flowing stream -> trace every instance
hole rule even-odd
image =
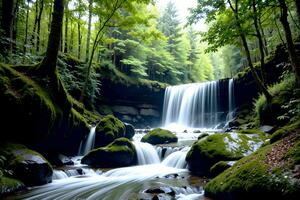
[[[114,200],[133,199],[152,199],[153,196],[149,196],[146,190],[152,187],[164,187],[173,191],[174,198],[182,200],[197,199],[205,199],[203,195],[204,192],[201,185],[194,186],[189,180],[190,175],[187,169],[187,164],[185,160],[186,155],[192,144],[203,131],[207,132],[221,122],[219,99],[219,81],[212,81],[212,82],[188,84],[168,87],[165,94],[163,113],[163,125],[168,128],[172,127],[185,127],[184,131],[176,128],[172,131],[178,136],[178,142],[174,144],[154,146],[150,144],[140,142],[145,132],[135,134],[133,141],[136,150],[138,165],[129,167],[119,168],[109,170],[105,169],[92,169],[85,165],[80,164],[81,156],[74,157],[73,160],[75,164],[72,168],[66,169],[55,169],[53,175],[53,182],[45,185],[31,188],[27,191],[15,196],[14,199],[41,199],[45,200],[60,199],[58,200],[81,199],[93,200],[100,199]],[[80,146],[79,155],[84,155],[94,148],[95,134],[96,127],[92,127],[87,137]],[[228,107],[226,110],[227,120],[233,119],[234,103],[233,80],[228,80]],[[193,128],[188,130],[185,128]]]

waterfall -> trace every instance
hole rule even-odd
[[[228,122],[232,120],[233,118],[235,105],[234,98],[234,80],[232,79],[229,80],[228,89],[228,114],[226,118],[227,123]]]
[[[186,127],[199,127],[203,128],[212,127],[218,123],[218,104],[217,99],[218,85],[218,81],[210,81],[212,82],[199,83],[187,84],[175,86],[170,86],[166,88],[163,110],[163,125],[166,126],[173,123]]]
[[[226,114],[228,114],[228,118],[232,120],[234,108],[234,83],[233,79],[229,79],[227,84],[227,80],[198,83],[186,84],[174,86],[170,86],[166,88],[163,109],[163,119],[162,123],[164,127],[177,127],[210,129],[223,122],[225,122]]]
[[[138,164],[139,165],[153,164],[161,162],[158,154],[154,147],[150,144],[141,142],[134,141],[133,143],[134,143],[137,154]]]
[[[81,141],[81,144],[80,142],[79,153],[77,154],[81,155],[85,155],[90,151],[93,149],[95,140],[95,136],[96,126],[95,127],[91,127],[89,134],[83,146]]]

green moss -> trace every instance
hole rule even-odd
[[[293,75],[288,75],[279,83],[272,86],[268,88],[269,92],[271,93],[273,97],[271,102],[267,103],[266,99],[264,95],[260,95],[258,99],[256,100],[254,104],[256,116],[256,120],[258,124],[266,124],[270,125],[277,124],[275,125],[287,123],[290,118],[291,120],[291,116],[287,116],[285,113],[289,112],[283,108],[285,104],[289,104],[291,99],[295,97],[294,92],[295,84],[295,80]]]
[[[292,170],[295,165],[299,165],[300,163],[300,141],[298,141],[287,153],[285,157],[285,159],[288,159],[290,161],[289,166]]]
[[[218,175],[227,169],[231,167],[228,163],[229,162],[224,161],[220,161],[214,165],[210,168],[210,174],[213,178],[214,177]]]
[[[261,135],[265,134],[261,131],[257,129],[245,129],[243,130],[239,130],[238,133],[245,134],[263,134]]]
[[[118,138],[108,145],[107,146],[92,150],[85,156],[83,158],[81,162],[84,164],[87,164],[92,166],[101,167],[118,167],[131,165],[136,163],[136,153],[134,145],[126,138]]]
[[[163,89],[167,87],[167,84],[158,82],[159,81],[155,81],[139,78],[138,78],[126,75],[126,74],[121,72],[115,68],[111,68],[106,66],[103,66],[99,68],[100,72],[102,78],[106,78],[109,77],[113,83],[120,83],[124,85],[130,86],[133,85],[138,87],[145,86],[151,88],[149,89],[159,90]]]
[[[17,102],[32,101],[37,100],[36,104],[40,105],[42,109],[47,109],[50,113],[52,123],[57,117],[62,115],[62,110],[58,106],[58,105],[53,102],[51,97],[47,91],[34,81],[28,77],[21,73],[15,70],[11,67],[0,63],[0,78],[2,85],[1,91],[2,89],[7,99],[13,99]]]
[[[187,153],[186,160],[188,163],[190,170],[201,175],[205,175],[209,173],[209,169],[215,164],[220,161],[230,161],[237,160],[243,157],[256,150],[267,138],[262,134],[251,134],[229,133],[216,133],[218,134],[211,135],[201,140],[199,140],[192,145],[191,150]]]
[[[170,131],[159,128],[157,128],[152,130],[144,136],[143,137],[141,140],[142,142],[146,142],[152,144],[163,144],[168,143],[177,142],[178,140],[177,136]]]
[[[299,192],[299,188],[295,183],[285,176],[282,169],[277,169],[270,172],[269,167],[265,162],[266,158],[266,154],[273,148],[272,144],[261,149],[255,153],[238,161],[234,166],[228,169],[208,183],[205,188],[205,194],[216,199],[251,199],[267,195],[268,198],[273,199],[281,199],[289,197],[293,200],[295,197],[295,193]]]
[[[300,128],[300,121],[297,121],[297,122],[287,125],[279,129],[273,133],[271,137],[270,142],[273,143],[287,136],[293,131]]]
[[[117,138],[124,137],[125,135],[125,127],[124,123],[112,115],[108,115],[104,117],[103,117],[98,124],[96,130],[96,135],[97,133],[95,144],[97,146],[104,146],[110,143],[116,139]]]
[[[24,188],[25,188],[24,182],[23,184],[21,181],[11,178],[7,177],[0,177],[0,196],[3,195],[9,194],[10,193],[15,192]]]

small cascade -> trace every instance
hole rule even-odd
[[[68,175],[62,170],[53,170],[52,180],[56,180],[61,179],[68,178]]]
[[[137,154],[138,164],[141,165],[152,164],[159,163],[160,162],[160,158],[157,152],[154,147],[150,144],[141,142],[134,141],[133,143],[134,143]]]
[[[79,153],[77,154],[81,155],[85,155],[90,151],[93,149],[95,140],[95,135],[96,127],[91,127],[89,134],[84,144],[82,140],[81,144],[80,142]]]
[[[72,177],[82,175],[92,175],[99,174],[92,169],[84,168],[78,168],[76,169],[60,170],[53,170],[52,180],[56,180],[63,179],[70,177]]]
[[[232,79],[229,80],[228,89],[228,113],[226,119],[227,122],[231,121],[233,119],[234,113],[235,104],[234,97],[235,97],[234,94],[234,80]]]
[[[187,164],[185,160],[186,155],[189,149],[191,149],[188,147],[186,147],[181,150],[177,151],[175,151],[169,155],[163,160],[162,164],[169,167],[177,168],[181,169],[186,168]]]
[[[175,86],[170,86],[166,88],[165,94],[163,110],[163,125],[167,126],[173,123],[186,127],[202,127],[200,128],[213,127],[218,123],[218,104],[217,99],[218,85],[218,81],[210,81],[212,82],[199,83],[187,84]]]

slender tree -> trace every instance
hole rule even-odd
[[[35,17],[33,29],[30,40],[30,45],[33,46],[34,46],[34,42],[35,38],[37,25],[38,21],[38,9],[39,11],[38,6],[39,8],[38,4],[39,6],[39,0],[37,0],[35,3]]]
[[[68,0],[65,4],[65,27],[64,42],[64,52],[67,53],[68,53],[68,27],[69,15],[68,2],[69,4]]]
[[[297,84],[297,87],[300,87],[300,62],[297,56],[295,48],[293,41],[292,35],[288,20],[288,8],[286,4],[285,0],[278,0],[279,6],[280,6],[281,14],[280,20],[284,29],[287,46],[288,51],[291,63],[292,66],[294,71]]]
[[[4,32],[4,36],[6,37],[8,41],[6,45],[3,47],[4,52],[3,53],[7,54],[7,53],[11,54],[12,50],[12,46],[13,30],[14,13],[15,9],[14,7],[15,7],[16,0],[2,0],[2,16],[1,27]]]
[[[36,41],[36,52],[38,53],[40,50],[40,37],[41,23],[42,15],[44,8],[44,0],[40,0],[39,3],[39,12],[37,20],[37,26]]]
[[[299,0],[295,0],[296,9],[297,9],[298,22],[300,25],[300,1]]]
[[[25,36],[23,48],[23,54],[26,54],[27,49],[28,35],[28,26],[29,16],[30,4],[30,0],[27,0],[26,16],[25,25]]]
[[[56,67],[58,54],[59,50],[61,34],[62,30],[62,26],[64,10],[64,0],[54,0],[54,5],[52,18],[51,29],[49,36],[47,49],[46,54],[40,66],[40,69],[42,73],[44,73],[45,76],[49,76],[53,75],[56,71]]]
[[[262,82],[265,78],[266,73],[264,60],[265,58],[265,51],[264,44],[261,32],[260,31],[258,19],[258,15],[259,15],[256,7],[257,5],[255,4],[257,4],[256,0],[252,0],[253,17],[254,25],[256,33],[257,38],[258,38],[260,54],[260,58],[262,79]]]
[[[86,49],[86,55],[85,59],[87,63],[88,62],[89,56],[90,43],[91,31],[92,14],[93,4],[93,0],[89,0],[89,4],[88,11],[89,14],[88,19],[88,30],[87,34]]]

